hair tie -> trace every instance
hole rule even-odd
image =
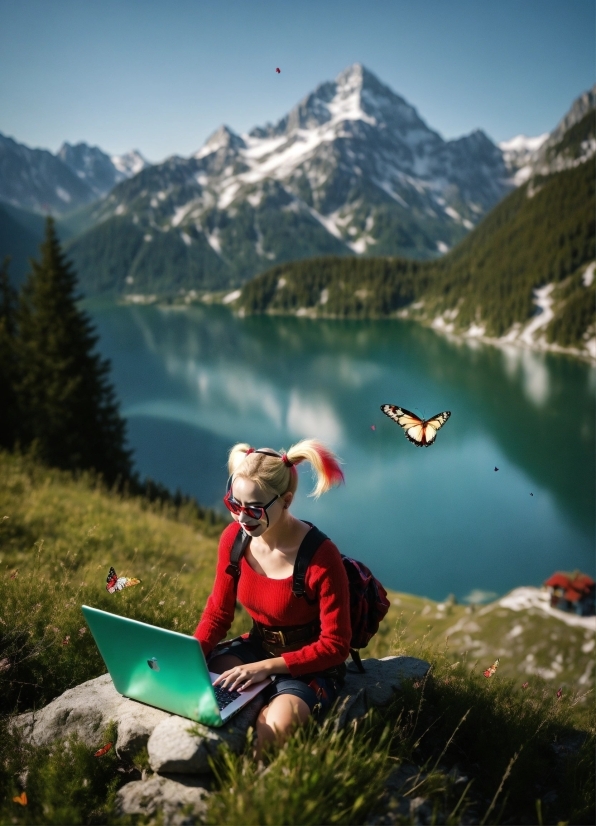
[[[253,447],[250,447],[246,452],[245,456],[246,455],[248,455],[256,451],[255,450]]]
[[[283,453],[281,457],[282,460],[287,467],[291,467],[295,464],[293,462],[289,460],[286,453]]]

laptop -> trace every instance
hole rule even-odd
[[[117,691],[127,697],[209,726],[220,727],[271,683],[271,677],[241,692],[231,691],[211,683],[220,675],[209,672],[201,646],[196,638],[83,605],[82,610]]]

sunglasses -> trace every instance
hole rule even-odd
[[[248,517],[259,521],[266,520],[269,526],[267,510],[279,497],[277,494],[270,502],[263,506],[243,506],[233,498],[231,488],[231,477],[230,479],[227,491],[223,499],[224,504],[231,513],[237,516],[244,512]]]

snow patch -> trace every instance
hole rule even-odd
[[[221,243],[219,237],[219,229],[217,228],[210,234],[205,232],[206,237],[211,247],[216,251],[218,255],[221,255]]]
[[[520,340],[528,344],[532,344],[534,340],[534,334],[539,330],[547,325],[552,319],[554,315],[552,308],[553,299],[549,297],[554,287],[553,282],[540,288],[534,289],[534,303],[540,311],[526,326],[520,336]]]
[[[596,631],[596,616],[582,617],[554,608],[550,604],[550,596],[547,590],[527,586],[517,588],[498,601],[498,605],[514,611],[528,610],[532,608],[537,609],[563,622],[568,626],[585,628]]]
[[[591,262],[583,273],[582,280],[585,287],[590,287],[594,279],[594,275],[596,267],[596,262]]]
[[[222,300],[224,304],[230,303],[236,300],[240,297],[241,293],[241,289],[236,289],[225,296]]]
[[[126,209],[125,205],[123,204],[119,204],[115,211],[115,215],[121,215],[125,213]]]
[[[187,246],[191,246],[192,244],[192,240],[190,236],[185,232],[181,232],[181,237],[183,241]]]
[[[68,203],[71,201],[71,195],[65,190],[61,187],[57,186],[55,190],[58,197],[62,200]]]
[[[437,241],[436,244],[438,251],[443,254],[447,253],[450,249],[450,248],[445,242],[441,241]]]
[[[465,334],[468,338],[476,338],[484,336],[485,331],[485,327],[477,324],[473,323],[470,327]]]

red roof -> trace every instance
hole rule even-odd
[[[559,572],[557,572],[544,582],[544,585],[548,587],[556,587],[567,588],[571,583],[571,578],[566,574]]]
[[[595,586],[595,582],[592,578],[585,574],[580,573],[568,574],[564,572],[557,572],[544,582],[545,587],[560,588],[565,591],[565,599],[573,602],[588,594]]]

